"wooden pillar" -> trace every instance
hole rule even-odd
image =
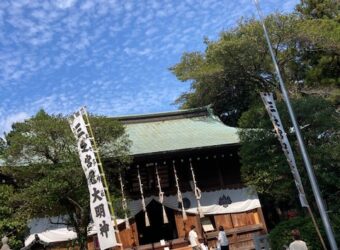
[[[198,226],[196,227],[199,238],[204,239],[205,237],[203,230],[202,225],[200,218],[200,217],[198,214],[194,216],[197,218],[195,218]]]
[[[262,208],[260,207],[256,209],[258,210],[257,211],[261,220],[263,227],[263,228],[266,234],[268,231],[266,225],[266,224],[262,210]]]

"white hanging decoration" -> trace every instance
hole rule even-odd
[[[187,218],[186,212],[184,207],[182,194],[180,190],[178,181],[179,179],[177,175],[176,169],[175,166],[175,161],[173,161],[173,167],[175,179],[177,190],[177,199],[180,204],[181,202],[182,212],[182,216],[184,221],[188,219]]]
[[[157,184],[159,191],[159,202],[160,202],[162,206],[163,216],[163,223],[165,224],[169,222],[168,219],[163,202],[164,200],[164,192],[162,192],[160,179],[158,171],[157,163],[156,162],[155,167],[157,180]]]
[[[193,168],[191,159],[189,159],[190,167],[192,175],[193,182],[194,186],[194,191],[197,202],[198,207],[197,205],[197,207],[198,213],[201,219],[202,217],[203,219],[204,215],[202,211],[200,202],[201,196],[201,191],[197,186],[196,178],[195,177],[194,170]]]
[[[84,107],[70,117],[69,121],[71,129],[76,139],[76,143],[77,147],[74,149],[78,151],[81,165],[87,180],[86,183],[89,190],[90,199],[89,204],[92,217],[94,224],[98,229],[103,229],[97,231],[97,236],[100,247],[101,250],[116,247],[118,245],[112,220],[113,219],[115,226],[116,224],[115,216],[113,212],[112,205],[105,177],[105,174],[103,170],[98,151],[93,135],[86,108]]]
[[[124,186],[122,178],[121,173],[119,173],[119,178],[121,187],[122,199],[122,207],[124,211],[125,217],[125,224],[127,229],[130,229],[129,218],[128,220],[127,211],[127,203],[126,198],[124,192]]]
[[[145,225],[146,227],[150,226],[150,223],[147,212],[145,202],[143,191],[143,185],[141,181],[140,171],[139,170],[139,166],[137,166],[138,178],[140,190],[141,195],[142,207],[145,214]]]

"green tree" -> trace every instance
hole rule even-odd
[[[64,215],[68,215],[67,225],[72,226],[77,233],[81,250],[86,248],[87,231],[90,220],[89,197],[86,179],[81,168],[74,136],[71,131],[66,118],[60,115],[48,115],[45,111],[41,110],[32,118],[23,122],[15,123],[12,127],[12,131],[5,136],[6,144],[4,152],[4,157],[7,166],[18,166],[16,167],[6,167],[7,174],[11,174],[16,180],[19,188],[11,200],[12,206],[17,208],[15,213],[27,218]],[[129,142],[124,132],[124,127],[116,121],[103,117],[91,116],[90,120],[97,142],[104,157],[110,159],[113,166],[124,165],[129,161],[128,152]]]
[[[258,105],[245,112],[240,119],[239,124],[242,129],[240,132],[240,137],[242,144],[240,152],[241,162],[241,171],[243,179],[248,185],[254,186],[259,193],[266,196],[272,201],[277,204],[284,203],[299,207],[296,188],[286,159],[283,153],[279,142],[273,130],[273,126],[263,105]],[[303,128],[302,132],[304,137],[305,141],[323,197],[328,205],[329,210],[335,212],[340,211],[339,203],[337,201],[340,190],[338,183],[340,182],[340,147],[339,143],[340,135],[339,133],[340,123],[339,115],[337,114],[333,105],[321,98],[312,97],[308,98],[293,99],[293,105],[298,121]],[[282,101],[279,101],[277,106],[284,126],[293,149],[297,145],[294,133],[289,133],[289,128],[291,128],[290,120]],[[297,164],[311,204],[313,203],[312,195],[302,160],[299,154],[296,153]],[[296,200],[291,198],[296,196]]]
[[[2,155],[6,144],[3,138],[0,137],[0,157]]]
[[[188,81],[192,84],[190,91],[182,94],[176,101],[184,108],[190,108],[212,104],[215,111],[226,124],[235,126],[242,113],[247,110],[255,103],[259,101],[258,90],[277,90],[277,83],[272,62],[268,52],[268,47],[263,34],[263,29],[258,21],[252,19],[241,22],[233,29],[222,33],[217,41],[205,41],[207,47],[204,53],[196,52],[184,53],[180,62],[170,69],[180,81]],[[275,14],[267,17],[265,21],[283,78],[288,86],[291,94],[296,95],[305,94],[309,95],[314,94],[330,98],[337,102],[339,98],[339,87],[340,79],[338,74],[340,67],[340,29],[337,21],[331,19],[305,20],[294,14],[288,15]]]
[[[309,250],[318,250],[323,248],[321,245],[320,241],[316,240],[318,237],[313,224],[309,217],[298,217],[281,222],[270,232],[269,237],[272,249],[282,249],[283,244],[288,246],[292,240],[291,231],[298,228],[301,234],[301,238],[306,242]],[[333,222],[334,235],[337,242],[340,242],[340,216],[336,215],[330,214],[330,221]],[[320,227],[321,233],[326,240],[326,235],[324,229]],[[322,224],[321,219],[318,219],[317,222],[320,225]]]
[[[20,249],[22,245],[22,240],[27,232],[27,228],[26,221],[22,217],[14,215],[14,210],[10,204],[10,200],[14,195],[14,187],[10,185],[0,184],[0,199],[1,203],[0,204],[0,238],[6,235],[9,239],[9,244],[12,249]]]
[[[339,88],[340,84],[339,72],[340,66],[340,11],[340,6],[339,1],[333,0],[302,0],[301,3],[296,6],[296,10],[302,20],[298,25],[300,38],[303,50],[301,54],[301,62],[305,64],[305,75],[304,80],[306,85],[313,88],[304,90],[309,94],[320,95],[331,100],[339,106],[340,94]]]
[[[330,100],[339,107],[340,101],[340,79],[339,75],[340,65],[340,25],[336,20],[328,19],[313,19],[311,20],[304,20],[297,23],[297,29],[299,30],[298,37],[301,48],[298,54],[300,60],[299,64],[303,65],[301,73],[302,77],[301,93],[304,93],[308,95],[318,95]]]
[[[260,88],[270,88],[275,86],[275,81],[270,58],[267,52],[267,46],[263,37],[261,25],[255,20],[241,21],[235,29],[221,33],[219,41],[206,41],[207,47],[205,53],[194,52],[192,53],[185,53],[182,57],[180,62],[170,69],[180,81],[191,81],[191,90],[183,94],[177,99],[177,103],[182,104],[182,108],[190,108],[212,104],[215,111],[228,125],[235,125],[242,112],[246,111],[257,96],[255,91]],[[284,47],[284,37],[290,36],[294,36],[291,27],[293,16],[288,16],[274,15],[267,19],[268,26],[271,32],[276,26],[276,21],[278,20],[285,24],[281,26],[280,35],[275,31],[276,37],[273,41],[278,43]],[[277,53],[280,46],[274,46]]]
[[[296,10],[300,14],[302,18],[311,19],[319,19],[324,18],[333,19],[339,16],[340,6],[339,2],[336,0],[301,0],[301,3],[296,6]]]

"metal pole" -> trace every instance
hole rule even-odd
[[[305,165],[312,188],[321,217],[322,221],[324,225],[327,236],[332,250],[338,250],[333,231],[332,230],[327,213],[326,213],[322,198],[319,189],[316,178],[314,174],[313,169],[310,162],[298,124],[296,120],[294,112],[292,108],[286,88],[281,76],[281,75],[270,41],[264,21],[263,15],[261,10],[259,4],[258,0],[254,0],[260,19],[265,35],[266,39],[269,49],[275,68],[276,72],[279,82],[282,93],[284,99],[295,131],[300,149]]]

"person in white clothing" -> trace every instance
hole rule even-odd
[[[193,249],[194,250],[201,250],[199,240],[198,242],[198,237],[196,232],[195,229],[195,225],[191,225],[191,229],[188,236],[189,238],[190,244]]]
[[[292,229],[292,235],[294,239],[294,240],[289,246],[289,250],[308,250],[306,243],[300,239],[300,233],[298,229],[294,229],[293,231]]]
[[[219,226],[218,241],[219,245],[221,250],[229,250],[229,243],[225,232],[223,226]]]

